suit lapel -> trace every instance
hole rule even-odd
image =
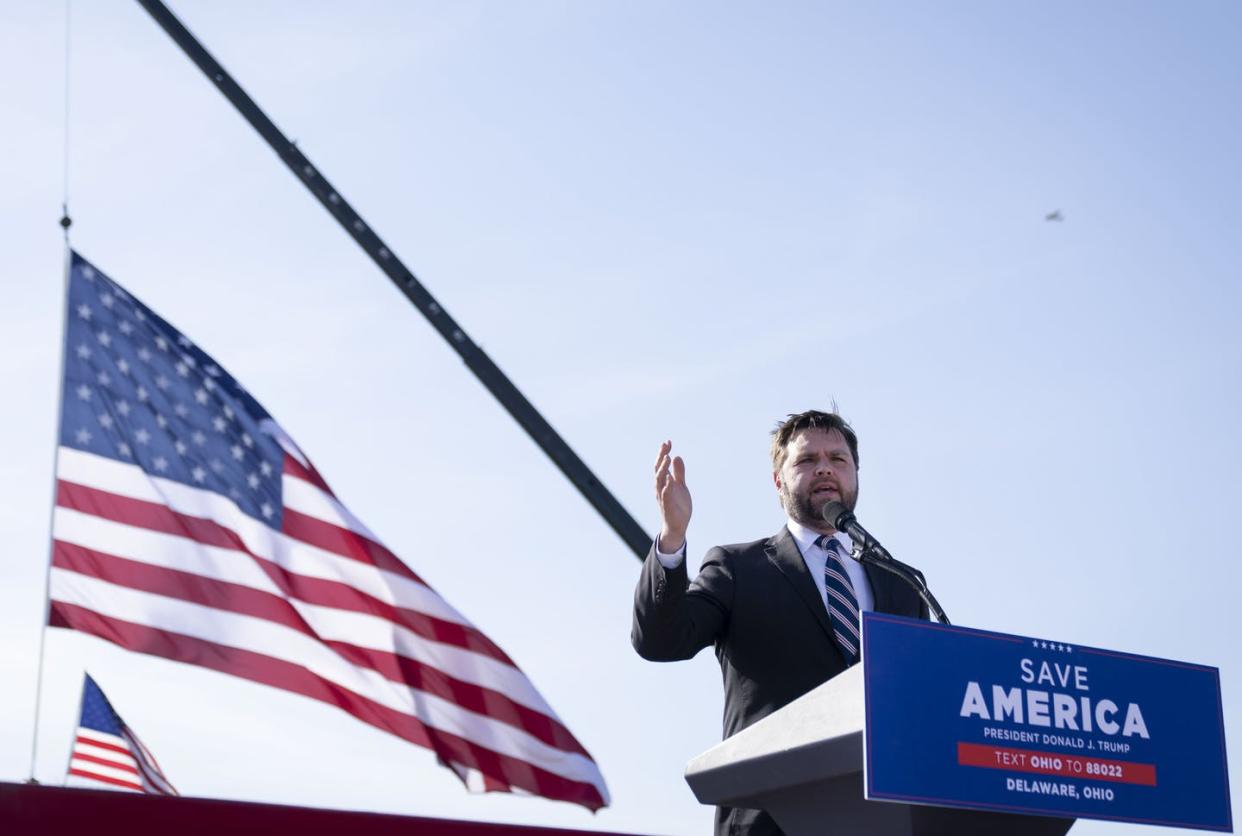
[[[793,587],[798,596],[810,610],[835,647],[831,622],[815,581],[811,576],[796,542],[786,527],[782,529],[778,534],[769,540],[765,547],[766,558],[773,564]]]

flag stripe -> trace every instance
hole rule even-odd
[[[68,511],[58,511],[54,526],[56,538],[54,550],[63,544],[64,561],[76,560],[82,574],[99,574],[102,557],[115,556],[148,566],[158,560],[179,574],[167,577],[160,593],[182,597],[174,580],[181,578],[188,587],[200,579],[221,581],[229,586],[204,587],[208,592],[195,601],[283,623],[323,640],[345,640],[349,644],[397,654],[443,668],[457,678],[482,686],[503,688],[515,702],[550,715],[551,711],[527,679],[515,668],[456,647],[431,642],[379,618],[370,615],[292,600],[277,593],[281,591],[239,554],[200,546],[193,555],[163,535]],[[76,553],[73,546],[95,555]],[[188,574],[186,566],[201,571]],[[114,582],[128,584],[128,580],[117,578]],[[235,591],[237,600],[229,597]]]
[[[383,548],[382,542],[349,509],[344,506],[326,486],[315,482],[292,457],[287,456],[282,481],[282,501],[285,508],[294,510],[305,516],[325,522],[358,535]],[[414,572],[397,558],[392,557],[400,566],[398,571],[416,576]]]
[[[345,583],[378,599],[473,628],[465,618],[422,582],[411,578],[412,573],[390,573],[366,564],[356,555],[339,555],[310,542],[282,535],[242,512],[234,502],[211,491],[190,487],[174,481],[147,475],[138,467],[62,446],[58,453],[57,474],[59,479],[125,499],[144,501],[147,506],[135,524],[161,525],[160,517],[150,513],[150,506],[166,506],[181,516],[214,522],[242,541],[249,552],[277,563],[294,573]],[[327,540],[340,543],[342,538],[328,536]],[[103,502],[107,497],[94,497]]]
[[[333,494],[326,482],[313,466],[300,462],[294,455],[289,455],[284,458],[283,474],[295,476],[320,488],[327,494]]]
[[[318,518],[310,516],[294,509],[286,507],[283,513],[282,530],[284,534],[296,540],[399,576],[403,576],[417,583],[423,583],[417,575],[408,569],[389,551],[373,541],[355,532]]]
[[[515,702],[508,694],[448,675],[445,671],[468,664],[472,659],[450,660],[440,658],[437,665],[425,664],[407,655],[368,648],[331,639],[317,622],[314,607],[297,608],[283,597],[234,584],[139,562],[56,540],[52,559],[55,567],[120,586],[271,621],[325,642],[348,662],[374,670],[391,680],[455,703],[464,708],[528,732],[547,745],[588,756],[576,739],[553,717]],[[361,635],[363,631],[354,628],[338,630],[341,635]]]
[[[164,777],[157,761],[147,748],[129,728],[123,726],[122,731],[129,744],[141,755],[137,759],[138,769],[144,785],[158,793],[168,795],[175,795],[179,794]]]
[[[88,737],[86,733],[94,730],[78,728],[75,744],[79,746],[89,746],[102,752],[114,752],[128,757],[132,757],[130,750],[125,746],[124,739],[109,735],[105,736],[101,734],[94,738]],[[119,743],[111,742],[118,739]]]
[[[251,616],[237,614],[155,594],[145,593],[54,567],[52,573],[53,600],[87,607],[111,619],[129,619],[140,613],[144,625],[292,662],[353,696],[367,700],[396,713],[419,716],[427,725],[451,734],[462,735],[509,756],[528,759],[543,768],[575,779],[596,772],[590,758],[551,747],[528,733],[474,713],[425,692],[415,692],[385,680],[378,672],[348,664],[329,648],[301,632]]]
[[[138,778],[138,761],[131,758],[127,764],[105,758],[97,758],[93,755],[86,754],[80,749],[74,748],[73,753],[72,763],[79,764],[93,764],[97,766],[107,766],[107,768],[116,770],[120,773],[128,774]]]
[[[88,742],[94,745],[109,746],[125,749],[126,740],[122,737],[95,729],[84,727],[77,728],[77,738]]]
[[[342,580],[304,575],[282,565],[249,546],[235,531],[216,521],[177,512],[166,505],[131,498],[62,479],[58,482],[57,503],[60,507],[135,527],[184,537],[202,545],[238,550],[253,558],[257,567],[288,596],[337,608],[371,613],[402,625],[429,639],[482,653],[511,666],[513,661],[496,645],[467,623],[460,623],[461,616],[449,608],[426,585],[406,583],[405,606],[387,602],[348,582],[364,580],[379,593],[389,592],[389,587],[377,573],[363,578],[367,570],[355,569]],[[291,541],[265,530],[277,556],[282,552],[286,563],[299,568],[315,568],[324,575],[319,555],[309,554],[307,544]],[[428,605],[441,614],[428,614],[412,607]],[[187,562],[193,562],[194,556],[187,551]],[[447,620],[440,615],[449,615],[455,620]]]
[[[445,762],[462,764],[489,774],[503,776],[508,783],[538,795],[578,803],[594,810],[604,806],[607,797],[596,771],[583,781],[563,776],[526,761],[490,750],[464,737],[430,728],[410,715],[400,713],[359,695],[282,658],[273,657],[171,631],[154,628],[103,615],[90,608],[53,599],[50,625],[73,629],[99,636],[127,649],[194,664],[306,696],[342,708],[359,719],[420,746],[434,750]]]
[[[73,762],[81,761],[108,767],[126,773],[131,773],[136,777],[139,773],[138,762],[130,755],[125,761],[104,757],[99,757],[86,751],[83,747],[74,746],[72,757]]]
[[[135,780],[116,777],[105,774],[101,771],[96,771],[93,766],[85,765],[79,768],[72,763],[67,774],[80,777],[139,792],[143,791],[142,785]]]

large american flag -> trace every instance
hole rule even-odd
[[[71,752],[66,781],[66,785],[97,786],[160,795],[179,795],[161,770],[153,755],[119,716],[94,680],[87,674],[84,679],[79,722]]]
[[[409,742],[429,748],[473,790],[522,792],[580,804],[594,810],[608,804],[608,791],[595,762],[509,657],[382,544],[337,498],[299,447],[248,392],[195,344],[76,253],[71,253],[50,593],[50,625],[87,632],[134,651],[198,665],[324,701]]]

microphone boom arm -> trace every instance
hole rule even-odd
[[[950,625],[949,619],[917,570],[893,558],[886,549],[859,524],[853,514],[844,504],[835,501],[826,504],[822,510],[822,516],[832,527],[849,535],[854,545],[851,557],[861,563],[873,565],[896,575],[913,588],[927,606],[930,614],[941,624]]]
[[[866,548],[856,544],[851,556],[860,563],[872,565],[890,572],[903,580],[916,591],[927,606],[930,614],[940,623],[947,625],[951,623],[919,572],[911,567],[891,557],[879,544],[872,541],[874,548]]]

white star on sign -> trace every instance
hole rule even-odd
[[[174,412],[180,417],[184,418],[188,416],[190,409],[180,402],[177,402],[174,407]]]
[[[83,383],[76,391],[77,395],[80,400],[86,401],[90,400],[91,394],[90,388]]]
[[[105,347],[109,347],[111,342],[111,336],[106,331],[102,331],[97,334],[97,341]]]
[[[168,466],[167,460],[161,456],[157,456],[153,461],[153,465],[156,470],[162,472],[166,471]]]
[[[119,323],[118,328],[122,334],[129,336],[133,332],[134,328],[128,321],[123,320]]]
[[[77,314],[81,319],[89,321],[91,318],[92,312],[89,306],[84,304],[78,306],[77,310]]]
[[[243,444],[247,447],[253,446],[253,440],[247,433],[243,433],[241,437]]]
[[[224,432],[228,423],[221,417],[216,417],[213,421],[213,426],[217,432]]]
[[[127,401],[122,400],[117,402],[116,407],[117,411],[124,416],[128,416],[131,410],[131,408]]]
[[[217,459],[213,458],[210,463],[210,467],[215,473],[219,474],[224,468],[223,464]]]
[[[100,300],[103,305],[108,308],[111,308],[114,303],[114,298],[109,294],[105,292],[105,293],[101,295]]]
[[[234,444],[231,448],[231,453],[235,460],[241,461],[244,456],[244,452],[243,448],[239,445]]]
[[[84,278],[91,280],[95,277],[96,273],[93,268],[86,264],[81,271]]]
[[[117,368],[122,374],[129,375],[130,367],[127,361],[123,357],[117,361]]]
[[[140,402],[146,402],[149,397],[149,392],[144,388],[146,387],[140,385],[137,388],[135,393],[137,398]]]
[[[229,405],[225,404],[223,407],[222,411],[226,419],[232,420],[234,416],[234,412]]]
[[[188,447],[181,440],[177,440],[174,445],[175,448],[178,454],[184,457],[188,451]]]
[[[78,430],[75,436],[78,443],[83,444],[88,444],[92,437],[92,434],[84,428]]]
[[[109,414],[105,413],[97,417],[100,425],[109,430],[114,424],[114,419]]]
[[[211,378],[207,377],[202,380],[203,388],[209,391],[214,391],[216,387],[216,382]]]
[[[205,444],[206,438],[204,434],[200,431],[196,430],[192,435],[192,439],[195,444],[201,446]]]
[[[91,356],[92,352],[89,346],[87,346],[84,342],[77,347],[76,352],[78,357],[83,360],[87,360]]]
[[[138,357],[144,362],[149,363],[153,356],[149,349],[145,346],[139,348],[137,353]]]
[[[162,413],[155,413],[155,420],[158,426],[162,429],[166,429],[168,425],[168,421],[167,420]]]
[[[194,480],[201,483],[201,482],[205,481],[206,471],[201,467],[196,466],[192,471],[192,476]]]
[[[140,444],[147,444],[150,438],[150,432],[144,428],[139,428],[134,434],[135,440]]]
[[[273,510],[270,504],[265,502],[261,506],[260,510],[264,517],[269,519],[273,514]]]
[[[260,483],[260,480],[257,474],[251,473],[247,478],[247,482],[252,489],[257,489]]]
[[[111,383],[111,379],[109,374],[105,371],[101,370],[97,376],[97,382],[101,385],[106,387]]]
[[[204,389],[200,388],[195,391],[195,400],[201,405],[205,405],[208,403],[209,399],[208,393]]]
[[[193,343],[183,334],[179,334],[176,339],[179,344],[184,347],[189,348],[193,346]]]
[[[158,388],[162,390],[168,389],[171,383],[167,377],[162,374],[156,377],[155,382]]]
[[[131,449],[126,442],[121,442],[118,446],[118,450],[120,454],[126,457],[131,457],[132,453]]]
[[[176,372],[182,377],[188,377],[190,370],[186,364],[182,362],[183,363],[177,363],[175,367]]]
[[[168,343],[166,339],[161,336],[157,336],[154,341],[157,347],[162,351],[168,351]]]
[[[193,356],[188,354],[182,354],[182,361],[192,368],[196,367],[197,362]]]
[[[216,377],[221,374],[221,370],[213,364],[206,367],[205,368],[206,373],[212,377]]]
[[[264,476],[270,476],[272,471],[271,467],[266,461],[260,462],[260,470]]]

